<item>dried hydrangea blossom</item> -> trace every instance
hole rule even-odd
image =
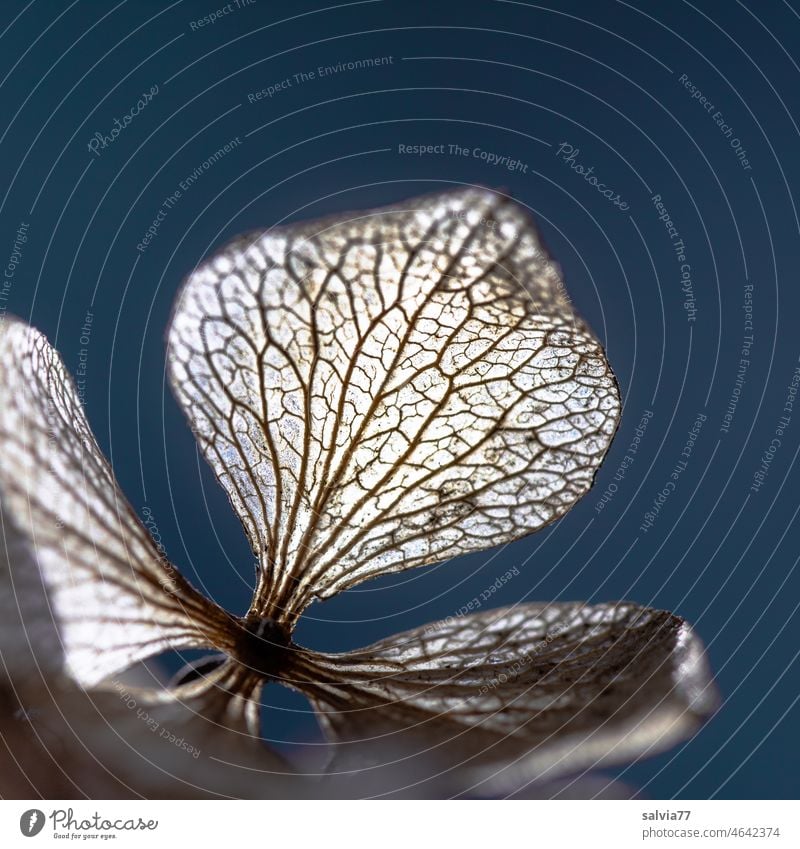
[[[11,571],[39,566],[69,675],[81,688],[103,688],[116,673],[166,649],[207,648],[223,653],[162,691],[141,698],[184,705],[204,722],[233,731],[245,750],[260,745],[259,706],[263,683],[277,680],[309,696],[329,737],[344,748],[423,753],[428,760],[491,792],[656,750],[690,734],[714,707],[714,697],[700,642],[680,618],[629,603],[525,605],[467,616],[401,634],[359,651],[335,656],[301,648],[292,641],[293,627],[310,602],[332,596],[368,578],[429,564],[519,538],[559,518],[590,488],[621,415],[618,389],[602,348],[566,298],[561,277],[520,206],[489,190],[461,189],[359,214],[295,225],[235,240],[192,273],[177,301],[167,343],[171,383],[205,455],[238,513],[259,564],[250,612],[237,619],[200,594],[163,558],[122,494],[92,435],[62,362],[40,334],[18,321],[0,330],[2,412],[0,416],[0,496],[4,519],[20,528],[28,553]]]

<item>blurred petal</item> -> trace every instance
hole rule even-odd
[[[488,190],[461,189],[367,212],[281,228],[231,243],[195,270],[179,298],[169,334],[169,367],[172,384],[208,459],[238,512],[262,568],[254,610],[291,624],[314,597],[328,597],[371,577],[430,563],[516,539],[557,519],[589,488],[616,429],[620,410],[618,389],[600,344],[570,306],[558,268],[549,258],[523,208]]]
[[[242,798],[277,798],[307,794],[306,786],[258,736],[253,736],[245,718],[249,710],[240,696],[234,696],[214,685],[186,700],[164,693],[162,698],[155,698],[152,692],[120,686],[116,693],[83,691],[65,679],[60,686],[52,681],[50,693],[35,705],[10,715],[0,709],[0,795],[4,798],[29,798],[41,795],[46,798],[108,798],[142,796],[148,798],[193,798],[207,796]]]
[[[2,492],[0,492],[0,681],[17,680],[22,692],[38,692],[43,680],[60,673],[64,663],[61,638],[55,625],[37,564],[27,538],[2,508]]]
[[[69,673],[85,687],[141,659],[170,648],[205,646],[223,641],[228,615],[195,591],[177,571],[159,555],[153,541],[122,494],[92,434],[73,385],[59,357],[39,332],[16,319],[0,324],[0,480],[1,544],[13,570],[13,586],[36,584],[43,576],[51,606],[52,628],[58,629]]]
[[[578,603],[528,604],[447,620],[398,635],[357,652],[333,655],[302,651],[294,657],[293,684],[311,699],[329,736],[369,754],[370,745],[392,746],[407,758],[425,757],[434,767],[431,777],[458,766],[464,792],[476,791],[491,795],[511,792],[529,783],[551,781],[587,768],[628,761],[663,749],[691,735],[715,708],[716,696],[701,646],[688,624],[676,616],[625,602],[590,606]]]
[[[613,800],[628,800],[638,798],[639,792],[637,788],[624,782],[600,775],[591,773],[575,778],[566,778],[544,783],[533,782],[504,798],[523,799],[592,800],[596,799]]]
[[[274,797],[305,795],[308,789],[259,737],[257,719],[260,706],[261,680],[233,663],[172,692],[159,688],[156,674],[143,674],[142,668],[103,680],[103,687],[111,692],[85,692],[65,674],[61,640],[29,540],[2,511],[3,535],[0,541],[0,798],[107,798],[141,796],[152,798],[190,798],[199,796]],[[128,682],[138,676],[148,689],[136,688]]]

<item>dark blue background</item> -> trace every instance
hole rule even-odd
[[[371,583],[310,610],[299,628],[298,641],[326,650],[350,647],[451,614],[516,564],[522,573],[496,593],[494,601],[627,598],[676,611],[694,623],[707,645],[725,702],[716,718],[690,743],[617,773],[651,797],[796,797],[798,594],[796,530],[800,405],[793,415],[759,492],[749,489],[775,431],[800,351],[797,329],[800,228],[793,187],[799,185],[800,13],[796,3],[497,2],[281,4],[260,0],[194,32],[189,23],[218,8],[209,2],[35,2],[2,4],[2,103],[0,252],[10,254],[19,223],[30,226],[6,307],[45,331],[74,371],[87,309],[95,315],[87,355],[87,412],[126,492],[138,510],[149,507],[172,560],[215,599],[238,613],[247,609],[253,562],[237,520],[201,458],[164,380],[164,331],[179,281],[212,249],[240,231],[405,198],[451,184],[474,183],[506,188],[534,211],[579,309],[603,339],[624,393],[626,415],[593,491],[555,527],[504,549]],[[320,739],[303,700],[272,686],[267,735],[281,742]],[[391,55],[393,64],[307,81],[251,105],[246,95],[318,65]],[[144,254],[136,248],[163,201],[203,160],[236,135],[243,143],[202,175],[171,210]],[[471,157],[399,155],[399,144],[452,143],[516,157],[529,166],[514,174]],[[745,283],[753,284],[754,352],[729,431],[719,429],[738,376]],[[698,314],[689,323],[673,248],[650,198],[660,193],[685,243]],[[701,411],[707,418],[685,471],[652,528],[640,531],[643,518],[679,458],[687,432]],[[637,458],[602,513],[596,510],[645,409],[654,412]],[[627,212],[613,206],[557,156],[563,141],[580,150],[579,161],[628,201]],[[97,158],[86,147],[156,83],[160,93]],[[744,147],[752,170],[745,170],[716,121],[679,81],[683,73],[709,98]]]

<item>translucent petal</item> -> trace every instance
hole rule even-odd
[[[205,796],[259,798],[303,795],[305,789],[280,757],[268,748],[253,729],[252,718],[259,706],[261,683],[258,679],[241,680],[241,670],[229,666],[224,677],[209,678],[190,693],[140,691],[119,681],[111,692],[83,691],[69,681],[50,681],[50,689],[13,713],[0,708],[0,794],[5,798],[71,798],[75,797],[104,798],[140,796],[151,798],[192,798]]]
[[[121,492],[91,432],[74,387],[60,359],[41,334],[18,320],[7,320],[0,324],[0,447],[0,514],[2,518],[2,544],[11,572],[12,589],[44,582],[51,607],[52,624],[64,645],[60,655],[75,680],[87,687],[143,658],[170,648],[223,644],[228,615],[197,593],[161,555]],[[33,619],[22,617],[23,628],[30,628]],[[2,604],[14,605],[7,597]]]
[[[313,597],[328,597],[370,577],[430,563],[505,542],[536,530],[564,514],[588,488],[615,432],[620,410],[618,390],[600,344],[570,307],[557,266],[549,259],[528,216],[518,205],[488,190],[462,189],[368,212],[287,227],[236,240],[201,265],[188,280],[178,301],[169,335],[169,367],[172,384],[207,457],[241,519],[262,567],[254,610],[291,624]]]
[[[2,507],[2,495],[0,492],[0,687],[13,680],[21,693],[37,692],[47,678],[59,674],[63,667],[62,643],[52,615],[35,557],[32,552],[29,541]]]
[[[158,675],[141,666],[101,681],[102,689],[85,691],[65,673],[62,646],[48,594],[26,536],[19,532],[4,509],[0,557],[0,798],[106,798],[136,796],[155,798],[214,796],[270,798],[301,795],[306,791],[282,759],[262,742],[257,728],[262,680],[230,660],[212,675],[200,676],[190,684],[170,691],[160,688]]]
[[[335,655],[303,651],[294,656],[292,683],[311,699],[329,736],[368,758],[372,747],[393,747],[401,759],[420,758],[436,767],[431,776],[458,767],[464,784],[488,793],[512,792],[531,781],[548,782],[579,770],[625,761],[659,751],[689,736],[715,708],[716,696],[700,643],[688,625],[677,616],[627,603],[596,605],[557,603],[548,605],[528,604],[451,619],[397,635],[357,652]]]

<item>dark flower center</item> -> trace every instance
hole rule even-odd
[[[277,678],[285,668],[291,642],[290,632],[270,617],[250,616],[243,620],[237,638],[236,647],[233,654],[234,658],[243,665],[267,678]]]

